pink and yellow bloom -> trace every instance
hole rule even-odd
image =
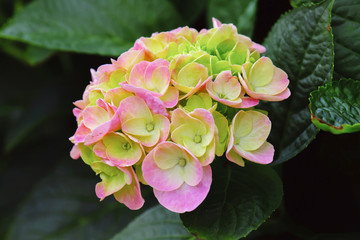
[[[195,41],[198,34],[197,30],[187,27],[178,28],[168,32],[155,33],[149,38],[142,37],[137,40],[134,45],[133,50],[144,50],[146,55],[152,60],[158,59],[160,58],[165,59],[170,58],[175,55],[186,50],[188,51],[191,48],[193,48],[192,45]]]
[[[86,107],[82,112],[82,120],[75,134],[71,139],[75,143],[84,143],[87,145],[92,144],[98,141],[108,133],[114,131],[119,130],[121,126],[120,120],[117,116],[117,108],[105,102],[101,99],[97,99],[97,105],[91,106]]]
[[[95,144],[93,150],[96,155],[104,160],[110,162],[110,164],[120,167],[126,167],[131,166],[135,164],[142,158],[144,150],[140,144],[132,140],[125,135],[119,132],[114,132],[108,134],[100,141]]]
[[[188,27],[178,28],[167,32],[155,33],[150,37],[142,37],[137,40],[132,48],[107,64],[100,66],[96,71],[91,69],[92,80],[85,90],[82,99],[74,103],[73,113],[76,118],[78,127],[74,135],[70,139],[74,144],[70,154],[73,159],[82,158],[102,180],[95,186],[96,194],[101,200],[111,195],[131,209],[139,209],[144,203],[140,190],[140,182],[153,188],[154,194],[160,204],[172,211],[182,213],[194,210],[201,204],[208,194],[212,181],[212,173],[210,165],[217,156],[226,155],[227,159],[243,167],[245,159],[261,164],[267,164],[273,161],[274,147],[267,141],[272,123],[266,115],[252,108],[258,104],[259,100],[278,101],[285,99],[290,95],[288,78],[286,73],[273,65],[269,58],[260,56],[266,49],[249,38],[238,33],[236,27],[231,24],[224,24],[213,18],[214,28],[198,32],[194,29]]]
[[[214,100],[224,104],[225,105],[235,108],[247,108],[255,106],[259,103],[259,100],[248,97],[245,97],[245,91],[242,87],[237,77],[231,75],[231,71],[222,71],[216,78],[214,82],[210,81],[206,83],[206,89],[209,94]]]
[[[242,158],[261,164],[268,164],[272,162],[274,154],[274,149],[272,145],[266,141],[271,129],[271,123],[268,117],[264,114],[257,111],[249,110],[251,111],[246,111],[240,110],[235,116],[231,124],[229,141],[226,153],[227,159],[241,166],[244,166],[244,162]]]
[[[144,200],[141,195],[140,186],[137,178],[134,171],[131,167],[117,167],[107,161],[104,161],[94,153],[92,146],[87,146],[82,144],[78,144],[78,148],[82,158],[85,163],[91,167],[96,174],[99,174],[102,181],[96,185],[95,190],[97,196],[102,200],[109,195],[113,194],[117,201],[124,204],[129,208],[135,210],[141,208],[144,203]]]
[[[287,88],[289,84],[288,76],[284,71],[279,68],[275,67],[270,59],[266,57],[262,57],[253,64],[249,63],[242,65],[242,76],[239,74],[240,81],[245,89],[247,94],[253,98],[258,99],[270,101],[280,101],[285,99],[290,96],[290,90]]]
[[[100,177],[102,181],[96,184],[95,190],[97,195],[101,201],[106,197],[113,194],[116,200],[126,205],[129,209],[136,210],[142,207],[144,203],[144,200],[141,195],[139,182],[134,171],[131,167],[129,168],[112,167],[102,162],[92,162],[92,168],[100,172]]]
[[[170,67],[172,79],[172,83],[179,91],[184,93],[180,95],[180,100],[189,97],[204,88],[207,82],[211,80],[213,77],[208,75],[208,68],[201,64],[194,61],[196,58],[191,55],[180,55],[172,60]]]
[[[171,118],[171,123],[170,127],[171,131],[171,138],[174,142],[179,144],[185,147],[191,151],[199,160],[203,166],[209,165],[214,159],[215,155],[215,125],[214,120],[212,115],[209,111],[204,109],[199,108],[190,113],[186,113],[183,109],[177,109],[173,111]]]
[[[168,118],[162,115],[158,114],[153,114],[142,98],[136,96],[132,96],[125,99],[120,103],[119,112],[119,119],[121,123],[122,127],[122,131],[126,134],[132,139],[140,143],[146,147],[152,147],[166,140],[168,136],[170,124]]]
[[[142,169],[144,178],[149,185],[154,188],[154,193],[161,204],[170,210],[176,212],[181,213],[194,210],[205,198],[209,191],[212,179],[210,166],[203,167],[195,156],[185,148],[172,142],[163,142],[155,147],[145,158],[143,162]]]
[[[143,61],[135,65],[132,70],[130,74],[128,84],[121,84],[122,88],[128,91],[133,92],[139,96],[153,96],[153,98],[158,98],[163,101],[165,107],[170,108],[174,107],[178,102],[178,98],[179,94],[178,90],[174,87],[170,86],[170,77],[169,62],[162,59],[158,59],[152,62]]]

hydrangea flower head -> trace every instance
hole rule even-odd
[[[271,127],[270,119],[264,114],[256,109],[260,101],[280,101],[289,97],[289,79],[284,71],[274,66],[270,59],[259,54],[264,54],[266,49],[249,38],[238,33],[236,27],[231,24],[224,24],[213,18],[214,28],[199,31],[188,27],[179,28],[166,32],[155,33],[148,37],[142,37],[135,41],[134,46],[109,64],[105,64],[91,71],[92,80],[85,90],[82,99],[75,102],[74,112],[78,127],[74,135],[70,139],[74,144],[70,154],[73,159],[81,158],[102,179],[95,187],[95,191],[100,200],[111,195],[119,202],[131,209],[140,209],[144,203],[141,193],[141,183],[152,187],[155,196],[162,205],[172,211],[180,213],[192,211],[202,203],[210,190],[212,179],[211,164],[215,161],[222,161],[226,158],[239,166],[245,166],[246,160],[261,164],[272,163],[275,149],[267,140]]]

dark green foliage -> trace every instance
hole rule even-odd
[[[165,0],[139,1],[140,0],[112,0],[108,1],[88,0],[38,0],[31,3],[4,26],[0,32],[0,37],[26,42],[34,45],[51,49],[104,55],[109,56],[118,56],[124,51],[131,47],[134,41],[141,36],[150,36],[152,32],[169,30],[183,24],[181,18],[170,3]]]
[[[335,66],[334,71],[340,76],[345,78],[360,79],[360,17],[359,13],[360,9],[360,1],[356,0],[336,0],[333,7],[332,16],[332,20],[331,25],[333,30],[334,38],[335,62]]]
[[[185,240],[195,239],[195,237],[188,232],[183,226],[180,220],[179,215],[168,210],[161,206],[157,206],[148,210],[139,216],[135,219],[125,228],[121,232],[114,236],[111,240],[118,240],[129,239],[133,240],[156,239],[166,239],[170,240],[174,239]]]
[[[113,199],[106,199],[101,204],[94,193],[94,185],[97,179],[91,174],[86,174],[78,169],[83,167],[80,161],[76,164],[73,162],[72,164],[66,163],[59,166],[54,173],[44,179],[38,184],[19,209],[10,230],[7,235],[7,240],[16,240],[25,239],[29,240],[48,239],[87,239],[100,240],[107,239],[117,232],[119,228],[123,227],[127,224],[128,220],[136,216],[139,212],[129,210],[123,205],[119,204]]]
[[[181,219],[190,232],[197,234],[198,237],[202,239],[236,240],[247,235],[252,231],[258,228],[271,214],[279,205],[282,199],[282,183],[276,172],[271,167],[255,165],[250,163],[244,168],[230,163],[227,167],[221,166],[221,159],[216,159],[217,163],[213,163],[213,183],[209,194],[203,203],[196,209],[189,213],[182,214]]]
[[[209,26],[212,26],[212,16],[224,23],[233,23],[237,28],[239,33],[246,35],[251,37],[253,33],[256,13],[257,7],[257,0],[243,0],[239,1],[219,0],[209,0],[208,17]]]
[[[328,28],[330,23],[330,15],[333,1],[329,0],[318,5],[314,5],[309,7],[302,6],[291,11],[284,15],[280,19],[274,26],[265,41],[265,45],[267,49],[266,55],[271,58],[276,66],[284,70],[288,75],[290,82],[289,87],[292,93],[289,99],[278,103],[270,103],[264,104],[271,120],[273,125],[269,141],[273,144],[276,150],[276,154],[274,163],[278,164],[291,158],[304,149],[313,139],[319,130],[311,123],[310,114],[308,107],[308,97],[311,91],[315,90],[319,86],[331,81],[333,68],[333,47],[331,30]]]

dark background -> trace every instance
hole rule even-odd
[[[109,58],[96,56],[59,52],[38,66],[32,67],[0,51],[0,77],[1,81],[0,114],[0,143],[1,148],[0,171],[0,231],[0,239],[4,236],[18,209],[25,200],[27,195],[39,181],[52,172],[58,164],[65,162],[71,168],[78,168],[85,174],[94,174],[80,160],[74,161],[68,156],[72,145],[67,139],[75,133],[76,123],[72,113],[72,102],[81,98],[82,93],[91,79],[89,70],[109,62]],[[250,239],[287,239],[291,240],[304,239],[301,235],[312,236],[319,234],[329,234],[334,237],[341,233],[360,232],[360,193],[359,189],[360,177],[360,133],[334,135],[321,131],[308,148],[294,158],[276,168],[282,177],[284,185],[284,199],[283,204],[266,223],[248,237]],[[292,8],[287,0],[277,1],[261,0],[258,5],[257,18],[253,40],[261,44],[271,27],[281,14]],[[14,8],[12,1],[2,1],[0,6],[2,14],[0,20],[1,24],[12,15]],[[207,28],[205,11],[191,27],[198,29]],[[346,239],[342,237],[332,238],[325,235],[324,239]],[[23,44],[17,44],[21,48]]]

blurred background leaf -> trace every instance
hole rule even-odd
[[[4,52],[10,56],[15,58],[19,61],[32,66],[36,65],[43,62],[51,57],[55,52],[52,50],[41,48],[24,43],[20,43],[5,39],[0,39],[0,51]],[[18,0],[12,1],[8,0],[0,1],[0,29],[6,21],[13,15],[21,11],[24,5],[28,1]]]
[[[209,0],[208,13],[207,12],[209,26],[211,29],[212,25],[212,17],[215,17],[223,23],[233,23],[237,28],[239,33],[251,37],[253,34],[256,17],[257,7],[257,0],[243,0],[239,1],[225,0]]]
[[[17,214],[5,239],[12,240],[18,240],[25,239],[29,240],[48,239],[96,239],[101,240],[109,238],[128,223],[129,220],[140,213],[140,211],[131,211],[124,206],[113,199],[107,199],[99,203],[99,200],[94,193],[94,186],[98,180],[94,175],[83,171],[83,166],[80,159],[78,163],[71,162],[67,158],[67,161],[59,165],[52,174],[42,180],[34,189],[27,199],[19,209]]]
[[[55,52],[55,51],[48,49],[37,47],[29,44],[19,43],[14,42],[10,40],[2,39],[0,39],[0,50],[22,62],[31,66],[34,66],[43,62],[51,57]]]
[[[193,26],[198,23],[196,22],[200,22],[204,21],[204,16],[203,16],[208,6],[208,0],[195,0],[197,1],[191,0],[169,0],[169,2],[173,4],[174,7],[185,22],[187,26]],[[176,26],[180,28],[180,25]]]
[[[151,33],[159,31],[169,30],[185,24],[172,5],[168,1],[164,0],[141,1],[139,0],[111,0],[107,1],[89,0],[36,0],[28,5],[4,26],[0,32],[0,37],[26,42],[41,47],[58,50],[97,54],[109,56],[118,56],[124,51],[131,47],[134,41],[141,36],[150,36]]]
[[[188,232],[184,227],[179,217],[179,215],[166,209],[162,205],[156,206],[148,210],[136,218],[127,226],[119,233],[114,236],[111,240],[118,240],[129,239],[133,240],[154,239],[165,239],[170,240],[175,239],[186,240],[195,239],[195,237]]]

